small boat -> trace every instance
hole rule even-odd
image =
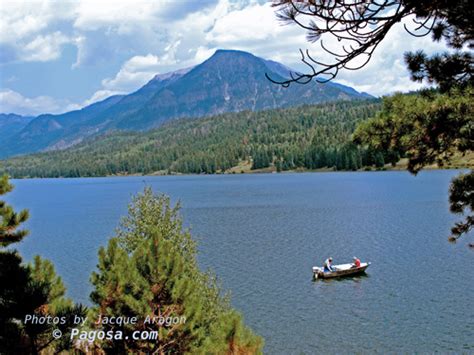
[[[336,271],[328,272],[324,272],[324,268],[315,266],[312,269],[313,273],[313,277],[315,280],[319,278],[324,279],[341,277],[357,275],[365,272],[365,271],[371,263],[367,262],[368,263],[361,263],[359,267],[356,267],[353,263],[346,264],[334,265],[333,267]]]

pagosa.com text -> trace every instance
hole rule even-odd
[[[92,342],[99,340],[121,340],[130,338],[134,340],[157,340],[159,335],[158,331],[153,331],[141,330],[133,331],[129,337],[129,335],[125,335],[123,331],[117,330],[110,330],[106,331],[100,330],[81,330],[77,328],[72,328],[70,336],[70,340],[86,340]]]

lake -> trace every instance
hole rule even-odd
[[[468,248],[466,238],[454,245],[447,241],[452,224],[459,218],[448,211],[448,184],[458,171],[425,171],[415,177],[405,172],[329,173],[93,178],[79,179],[38,179],[13,181],[17,188],[6,198],[17,208],[30,208],[31,216],[27,226],[32,232],[18,248],[28,261],[37,253],[53,261],[68,289],[68,295],[81,302],[88,303],[90,273],[96,267],[98,246],[105,245],[126,210],[131,197],[148,185],[155,191],[169,194],[174,202],[181,200],[183,220],[199,243],[199,263],[204,268],[211,268],[217,273],[225,289],[231,291],[233,305],[243,313],[246,323],[265,338],[265,352],[271,354],[291,354],[323,352],[393,352],[474,351],[474,251]],[[332,256],[335,264],[350,262],[353,255],[372,263],[365,276],[340,280],[312,281],[311,266],[322,264],[325,257]]]

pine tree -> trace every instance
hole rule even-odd
[[[124,339],[120,341],[106,341],[98,345],[108,353],[134,352],[169,354],[174,353],[260,353],[263,341],[244,326],[240,315],[230,307],[228,298],[223,295],[213,274],[200,272],[196,258],[196,245],[188,231],[183,230],[182,221],[179,215],[179,206],[171,207],[169,198],[162,195],[156,197],[148,187],[143,193],[134,198],[129,208],[129,215],[123,219],[116,236],[110,240],[107,247],[100,249],[97,270],[92,276],[93,291],[91,297],[94,304],[92,319],[110,316],[136,317],[139,323],[120,326],[102,325],[97,326],[103,330],[120,330],[127,334],[137,330],[157,331],[158,339],[153,341]]]
[[[374,159],[375,161],[375,167],[380,168],[382,168],[385,164],[384,157],[382,153],[383,152],[377,152],[375,155]]]
[[[19,226],[28,219],[29,215],[28,210],[23,210],[18,213],[14,212],[13,208],[3,201],[0,201],[0,245],[4,247],[22,240],[28,233],[28,231],[18,229]],[[0,178],[0,196],[12,191],[13,187],[8,180],[8,176],[5,175]]]
[[[52,263],[37,256],[32,264],[24,265],[18,251],[4,248],[18,242],[29,232],[18,228],[28,217],[28,211],[24,210],[17,214],[5,201],[0,201],[0,244],[2,248],[0,252],[0,354],[30,353],[35,354],[43,350],[58,351],[69,348],[71,344],[67,340],[67,336],[61,340],[57,340],[52,337],[51,333],[54,328],[59,328],[66,334],[71,323],[68,321],[58,327],[53,324],[35,324],[25,321],[25,316],[52,316],[65,317],[69,320],[72,314],[84,314],[84,309],[80,306],[74,306],[70,300],[64,298],[65,288],[61,280],[56,274]],[[6,176],[2,176],[0,180],[0,195],[5,194],[13,189]]]

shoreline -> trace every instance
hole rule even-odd
[[[123,177],[168,176],[185,176],[208,175],[224,175],[277,174],[300,173],[356,172],[379,172],[402,171],[407,171],[408,163],[408,158],[403,158],[394,165],[387,163],[382,167],[376,168],[375,166],[365,167],[355,170],[337,170],[328,167],[316,169],[309,169],[301,167],[290,170],[283,170],[278,172],[275,165],[264,168],[252,170],[252,160],[239,161],[238,165],[232,167],[224,171],[218,171],[212,174],[206,173],[192,173],[168,172],[168,169],[156,171],[144,174],[138,173],[122,173],[106,175],[76,176],[66,176],[32,177],[28,176],[20,177],[10,177],[17,180],[34,179],[62,179],[85,178]],[[420,171],[445,170],[474,170],[474,152],[469,152],[464,155],[457,154],[448,162],[440,167],[436,163],[426,166]],[[6,170],[2,172],[8,174]]]
[[[137,177],[155,177],[198,176],[224,176],[247,175],[268,175],[291,174],[301,174],[306,173],[315,174],[338,173],[380,173],[401,172],[405,172],[412,175],[407,169],[399,168],[395,167],[395,168],[367,169],[351,170],[335,170],[326,168],[313,170],[307,169],[297,169],[278,172],[273,169],[262,169],[237,173],[232,173],[226,172],[210,174],[204,173],[197,174],[189,173],[176,173],[166,174],[162,173],[142,174],[120,174],[106,175],[70,177],[22,177],[18,178],[9,177],[13,180],[26,180],[67,179],[87,179],[110,178]],[[456,167],[451,166],[442,168],[436,167],[427,167],[421,170],[418,174],[428,171],[432,171],[451,170],[455,171],[472,170],[474,167]]]

